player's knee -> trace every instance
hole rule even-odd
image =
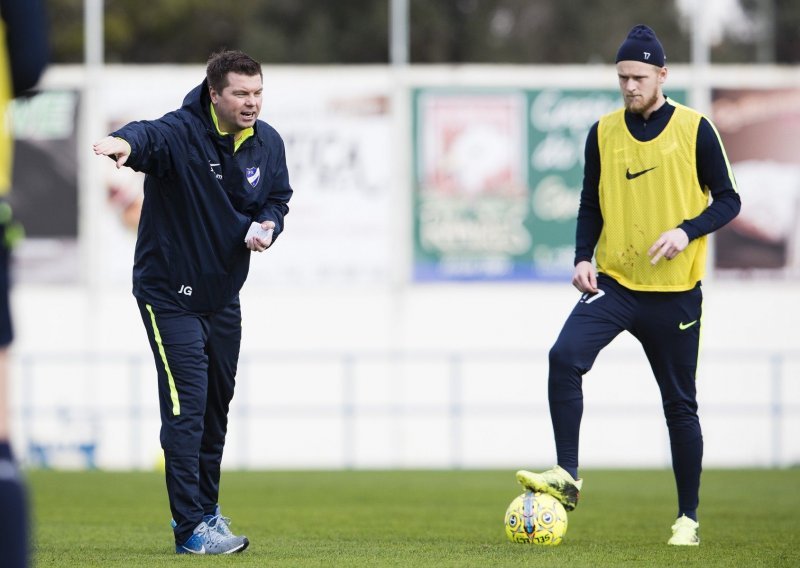
[[[697,405],[686,401],[680,401],[669,403],[664,405],[664,413],[668,428],[673,437],[678,437],[692,439],[696,438],[699,434],[700,428],[699,418],[697,412]]]
[[[564,372],[582,374],[586,372],[580,362],[579,357],[575,350],[570,346],[563,342],[557,342],[551,349],[549,353],[549,363],[551,371],[559,372]]]

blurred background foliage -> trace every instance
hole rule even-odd
[[[223,47],[242,49],[266,64],[388,64],[390,0],[240,0],[228,3],[217,0],[105,0],[105,58],[108,63],[203,63],[211,52]],[[677,5],[688,2],[611,0],[600,2],[552,0],[410,0],[410,62],[414,64],[481,63],[538,64],[612,63],[618,45],[631,25],[644,22],[656,30],[673,64],[690,61],[690,24]],[[800,63],[800,0],[739,0],[742,22],[721,30],[712,47],[711,60],[715,63]],[[52,59],[54,63],[79,63],[83,61],[84,0],[47,0],[51,25]]]

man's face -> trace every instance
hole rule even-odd
[[[220,130],[230,134],[235,134],[254,125],[261,109],[262,101],[263,82],[260,75],[251,76],[230,72],[227,75],[228,84],[221,92],[217,92],[212,86],[209,90],[211,100],[214,105]]]
[[[636,61],[620,61],[616,65],[621,93],[627,110],[634,113],[647,115],[656,109],[662,97],[662,85],[666,79],[667,71],[666,67],[661,68],[653,65]]]

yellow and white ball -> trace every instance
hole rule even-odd
[[[514,499],[509,506],[505,515],[505,531],[508,538],[513,542],[551,546],[560,545],[566,532],[568,523],[566,511],[561,503],[548,494],[527,491]]]

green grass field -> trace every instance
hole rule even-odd
[[[509,543],[502,528],[506,505],[521,491],[511,471],[432,471],[224,472],[222,501],[224,514],[233,518],[233,531],[249,536],[252,545],[242,554],[223,557],[191,557],[174,555],[163,476],[159,473],[130,473],[31,471],[27,473],[33,506],[35,567],[83,567],[268,566],[514,566],[604,567],[609,566],[800,567],[800,469],[783,470],[714,470],[704,472],[700,509],[701,547],[669,547],[665,545],[676,510],[673,479],[670,471],[581,471],[585,481],[580,507],[569,515],[569,529],[563,545],[551,548]]]

